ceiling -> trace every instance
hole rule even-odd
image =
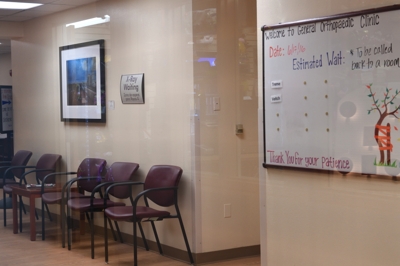
[[[39,3],[43,5],[30,9],[26,10],[14,10],[0,9],[0,22],[4,21],[15,22],[22,22],[42,16],[50,15],[51,14],[80,6],[99,1],[100,0],[21,0],[23,1],[15,0],[4,0],[10,2],[20,2]],[[11,53],[10,40],[0,39],[0,54],[5,53]]]

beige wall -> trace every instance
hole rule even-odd
[[[12,78],[9,74],[9,72],[11,69],[11,54],[0,54],[0,85],[12,85]]]
[[[263,183],[260,189],[261,209],[261,221],[262,265],[302,265],[307,266],[332,265],[361,265],[365,266],[388,265],[397,265],[400,260],[400,256],[397,248],[400,231],[397,225],[400,217],[397,213],[397,207],[400,202],[400,189],[397,181],[386,179],[367,178],[362,176],[349,176],[333,175],[272,169],[263,169],[259,178]],[[263,0],[257,0],[258,28],[264,25],[270,25],[278,23],[323,16],[395,4],[396,1],[305,1],[300,5],[294,0],[281,1]],[[260,78],[259,83],[259,95],[263,92]],[[259,58],[261,58],[261,37],[259,43]],[[261,62],[259,62],[259,76],[262,71]],[[263,106],[260,98],[259,106]],[[260,110],[260,125],[262,123]]]
[[[52,152],[62,154],[65,169],[75,170],[84,157],[104,157],[110,166],[114,161],[132,161],[140,164],[138,178],[143,180],[149,168],[155,164],[173,164],[181,166],[184,174],[180,189],[180,206],[192,249],[196,254],[240,247],[259,245],[259,235],[257,121],[257,95],[255,1],[242,1],[241,6],[231,5],[231,12],[252,2],[247,17],[253,17],[252,28],[246,31],[252,43],[248,58],[252,60],[253,73],[248,77],[241,77],[237,52],[238,38],[244,26],[250,27],[247,22],[234,27],[228,22],[234,19],[228,15],[222,16],[226,1],[219,1],[222,21],[218,21],[218,34],[231,31],[228,42],[223,35],[217,39],[231,52],[218,59],[221,66],[212,76],[200,77],[204,83],[198,84],[199,73],[194,70],[199,51],[214,53],[224,51],[224,46],[198,46],[199,37],[205,37],[201,30],[195,30],[196,39],[192,29],[192,1],[184,0],[135,0],[117,1],[105,0],[83,7],[30,21],[24,24],[25,37],[12,41],[12,56],[14,99],[15,150],[26,149],[34,151],[31,163],[35,163],[41,154]],[[115,110],[107,109],[107,123],[65,123],[60,121],[59,46],[77,43],[105,38],[106,54],[106,99],[115,102]],[[142,105],[123,105],[120,100],[119,84],[122,74],[145,73],[145,85],[146,103]],[[184,250],[184,244],[176,220],[159,223],[161,243]],[[111,22],[103,25],[79,29],[66,28],[64,24],[106,14],[111,17]],[[210,112],[210,98],[214,96],[221,97],[221,112]],[[238,122],[245,126],[245,134],[240,136],[235,135],[235,126]],[[224,207],[227,203],[231,205],[231,216],[224,219]],[[132,231],[130,223],[121,228],[128,233]],[[201,10],[209,8],[208,4],[194,9]],[[252,96],[251,100],[243,101],[243,96]],[[153,239],[152,233],[146,229],[148,238]]]
[[[106,159],[109,165],[116,161],[131,161],[141,164],[137,178],[142,179],[153,164],[174,164],[182,167],[184,173],[180,191],[180,203],[190,239],[192,239],[192,212],[193,204],[191,186],[192,159],[190,125],[190,111],[193,105],[193,98],[191,93],[193,81],[191,63],[187,59],[192,57],[191,47],[186,44],[191,38],[191,33],[184,30],[183,21],[190,6],[187,1],[125,1],[120,1],[113,5],[111,1],[101,1],[100,3],[42,18],[24,24],[25,37],[12,42],[12,52],[14,99],[15,150],[26,149],[34,151],[31,163],[35,163],[42,153],[58,153],[62,155],[65,166],[71,170],[76,170],[81,160],[86,157],[97,157]],[[65,123],[60,121],[59,47],[64,45],[84,42],[98,39],[106,39],[106,100],[115,102],[115,110],[107,109],[107,124]],[[145,73],[146,104],[130,105],[123,105],[120,100],[119,85],[121,74]],[[75,29],[64,27],[68,23],[106,14],[112,18],[110,23],[90,28]],[[179,241],[161,228],[171,228],[179,233],[177,223],[173,220],[160,224],[160,237],[164,244],[184,249],[183,241]],[[123,230],[131,233],[131,225],[125,224]],[[150,239],[153,234],[147,233]]]
[[[22,37],[24,33],[23,25],[22,24],[18,22],[14,22],[0,21],[0,38],[6,39],[7,38],[15,38]]]
[[[217,67],[212,67],[199,63],[195,63],[194,73],[195,83],[195,105],[196,119],[195,128],[197,137],[196,141],[197,151],[196,169],[200,170],[196,175],[196,180],[201,180],[197,185],[202,189],[198,199],[201,204],[201,212],[199,216],[202,223],[199,241],[195,243],[205,252],[248,246],[259,245],[258,183],[257,120],[257,97],[256,88],[257,74],[255,70],[257,65],[256,52],[256,39],[257,33],[255,15],[255,1],[231,1],[221,0],[207,1],[199,0],[193,2],[195,12],[194,23],[194,59],[206,56],[213,56],[217,58]],[[241,55],[238,49],[240,37],[246,40],[245,50]],[[220,110],[214,112],[212,102],[215,97],[220,98]],[[235,124],[242,124],[244,129],[244,135],[235,135]],[[225,205],[231,206],[231,214],[230,218],[225,218]],[[201,42],[205,35],[213,36],[214,41],[207,43]],[[216,11],[215,23],[213,25],[212,15],[205,16]],[[243,228],[252,228],[244,231]]]

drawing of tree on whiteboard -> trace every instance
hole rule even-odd
[[[393,145],[391,141],[391,137],[390,132],[391,128],[389,123],[382,125],[385,118],[391,116],[398,118],[397,114],[399,113],[400,106],[395,105],[394,100],[400,93],[397,89],[394,93],[391,87],[390,89],[386,88],[385,92],[383,94],[383,100],[377,97],[375,91],[375,94],[372,90],[372,84],[366,86],[369,91],[369,96],[372,100],[372,107],[368,110],[368,114],[371,114],[372,111],[378,111],[379,115],[380,115],[375,127],[374,133],[374,137],[379,147],[380,154],[380,158],[379,163],[375,163],[378,165],[383,165],[396,167],[395,162],[392,165],[391,158],[391,153],[393,149]],[[388,106],[394,106],[393,112],[390,107]],[[396,126],[394,126],[394,130],[398,130]],[[385,150],[386,152],[386,161],[385,158]]]

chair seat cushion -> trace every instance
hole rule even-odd
[[[42,194],[42,199],[44,203],[49,204],[61,204],[62,194],[61,192],[49,192],[47,193]],[[71,192],[70,194],[70,198],[75,198],[82,197],[84,198],[89,197],[91,196],[86,196],[77,192]]]
[[[8,184],[3,187],[4,192],[7,194],[11,194],[12,192],[12,187],[15,186],[20,186],[20,184],[18,183],[10,183],[12,184]]]
[[[3,188],[5,185],[10,184],[17,184],[17,182],[13,179],[5,179],[4,182],[2,178],[0,181],[0,188]]]
[[[89,198],[75,198],[68,200],[68,207],[69,207],[73,210],[77,210],[83,212],[85,212],[90,211],[91,207],[91,199]],[[94,198],[92,204],[92,208],[95,210],[103,209],[108,207],[115,206],[125,206],[125,203],[121,202],[116,202],[109,200],[106,201],[106,205],[104,205],[104,199],[96,198]]]
[[[131,206],[125,206],[123,207],[110,207],[105,210],[105,214],[112,219],[118,221],[127,221],[132,222],[133,220],[133,207]],[[162,211],[154,209],[149,207],[141,206],[137,206],[136,213],[137,220],[139,221],[146,218],[160,218],[167,217],[171,214],[167,211]]]

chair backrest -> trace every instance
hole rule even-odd
[[[107,163],[106,160],[98,158],[85,158],[81,163],[78,168],[77,173],[77,177],[98,177],[98,180],[78,180],[77,183],[78,187],[81,192],[86,191],[90,192],[98,185],[101,180],[101,179],[105,174],[106,169],[105,167]]]
[[[32,155],[32,153],[31,151],[23,150],[19,150],[18,153],[17,151],[11,161],[11,166],[26,166],[30,159]],[[24,174],[25,170],[24,168],[17,168],[19,169],[15,169],[11,170],[14,176],[18,178],[19,178]]]
[[[49,169],[49,171],[37,171],[36,173],[36,179],[42,181],[45,176],[51,173],[56,171],[57,166],[60,161],[62,157],[61,155],[57,154],[43,154],[39,159],[36,165],[36,170]],[[53,176],[47,179],[46,178],[46,183],[54,183],[55,181],[55,176]]]
[[[151,188],[172,187],[177,187],[179,183],[182,174],[182,170],[180,167],[171,165],[153,165],[149,171],[146,177],[144,185],[144,191]],[[146,195],[148,199],[161,206],[166,207],[173,205],[175,201],[175,193],[171,189],[166,191],[156,191],[149,193]]]
[[[124,182],[132,180],[133,174],[139,169],[139,164],[135,163],[123,162],[114,162],[108,170],[105,178],[105,182]],[[131,186],[124,186],[120,185],[122,186],[117,186],[111,189],[110,189],[109,193],[115,197],[121,199],[125,199],[131,196]]]

